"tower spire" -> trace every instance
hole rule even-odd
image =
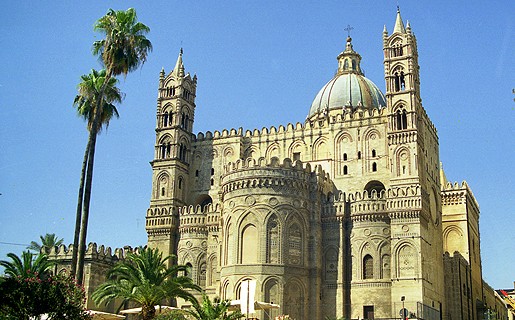
[[[173,68],[173,73],[178,76],[181,77],[185,76],[184,75],[184,67],[182,59],[183,52],[183,48],[180,49],[180,54],[179,54],[174,70]]]
[[[399,6],[397,6],[397,13],[396,20],[394,28],[393,33],[405,33],[405,28],[401,17],[400,10]]]

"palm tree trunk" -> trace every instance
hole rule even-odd
[[[101,123],[101,117],[103,100],[103,96],[108,83],[113,74],[110,70],[106,70],[106,77],[104,78],[104,82],[99,93],[99,98],[95,107],[93,121],[88,140],[88,144],[89,148],[87,165],[85,186],[84,189],[84,195],[82,211],[81,223],[80,238],[77,267],[77,280],[79,285],[82,285],[84,272],[84,259],[86,248],[86,243],[87,229],[89,218],[89,212],[91,195],[93,172],[94,159],[96,140]]]
[[[87,168],[86,173],[86,178],[84,190],[84,194],[80,227],[80,240],[78,249],[77,274],[76,280],[77,278],[78,283],[82,285],[83,281],[84,267],[84,259],[86,248],[86,242],[87,230],[89,218],[89,211],[92,185],[93,169],[94,157],[96,142],[97,134],[92,131],[90,134],[88,144],[90,146],[88,156]]]
[[[76,272],[77,268],[78,250],[79,242],[79,238],[81,227],[82,205],[83,200],[85,179],[89,153],[89,138],[88,143],[84,156],[81,173],[80,184],[77,205],[76,218],[73,247],[71,267],[71,276],[75,277]]]
[[[142,305],[142,310],[141,312],[142,320],[150,320],[154,319],[156,311],[153,305],[152,306],[146,305]]]

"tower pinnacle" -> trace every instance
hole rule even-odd
[[[179,54],[174,70],[173,68],[173,73],[178,76],[181,77],[185,76],[184,75],[184,67],[182,59],[183,51],[182,47],[180,50],[180,54]]]
[[[405,28],[401,17],[400,10],[399,6],[397,6],[397,13],[396,20],[394,28],[393,33],[405,33]]]

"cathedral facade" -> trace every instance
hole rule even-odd
[[[472,292],[471,305],[482,298],[477,204],[467,185],[448,185],[440,168],[438,135],[421,102],[417,42],[409,23],[405,26],[398,11],[393,32],[383,31],[384,68],[386,85],[385,94],[362,73],[361,56],[354,50],[351,37],[347,38],[344,50],[337,57],[337,73],[315,96],[305,122],[255,130],[234,129],[193,134],[197,77],[185,72],[181,51],[174,69],[168,74],[161,70],[158,88],[155,156],[151,164],[153,173],[152,194],[146,217],[148,245],[177,256],[178,263],[190,266],[190,276],[210,295],[232,300],[239,299],[241,283],[249,278],[256,281],[256,300],[279,304],[281,309],[271,314],[258,310],[257,318],[269,319],[278,314],[289,314],[293,319],[356,318],[395,318],[404,307],[408,316],[430,319],[448,318],[453,307],[448,300],[447,282],[466,281]],[[469,264],[470,279],[451,279],[452,263],[446,262],[450,271],[446,274],[445,261],[451,261],[455,251]]]

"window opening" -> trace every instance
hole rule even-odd
[[[374,149],[372,149],[372,157],[376,157],[376,150]]]
[[[361,159],[361,153],[359,150],[357,155],[358,157],[358,159]]]
[[[343,174],[346,175],[348,174],[348,167],[345,165],[343,168]]]
[[[293,161],[300,160],[301,158],[301,153],[299,152],[294,152],[293,155]]]
[[[373,279],[373,260],[372,256],[367,254],[364,258],[363,261],[363,279]]]
[[[375,172],[377,171],[377,165],[375,161],[373,164],[372,162],[372,171]]]
[[[344,153],[343,156],[343,160],[345,161],[349,160],[348,159],[347,153]]]

